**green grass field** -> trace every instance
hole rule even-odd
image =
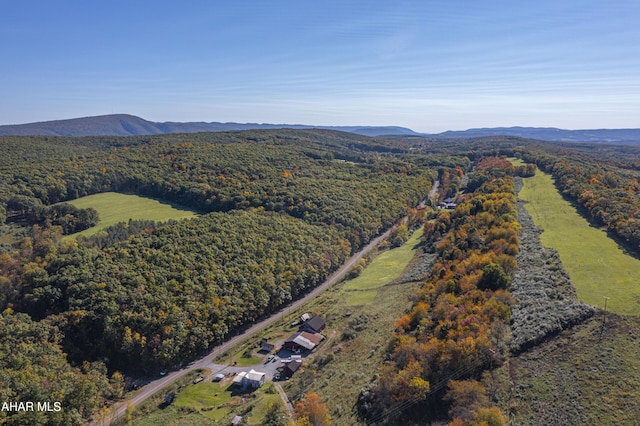
[[[98,225],[73,235],[72,237],[93,235],[102,229],[120,222],[125,222],[131,219],[139,219],[159,221],[165,221],[171,219],[175,220],[196,217],[198,213],[181,206],[149,198],[142,197],[134,195],[111,192],[96,194],[69,201],[69,203],[79,208],[87,208],[91,207],[97,210],[99,214],[100,220]]]
[[[332,418],[332,424],[341,425],[359,424],[352,409],[360,391],[372,378],[385,358],[390,336],[395,328],[395,321],[409,309],[420,283],[414,282],[399,284],[389,284],[399,277],[416,254],[416,247],[422,234],[420,229],[401,247],[379,253],[367,266],[360,276],[329,289],[304,307],[304,311],[318,313],[326,319],[329,329],[324,333],[328,338],[314,354],[314,359],[332,359],[319,369],[317,364],[309,366],[283,385],[289,397],[295,400],[297,396],[313,391],[317,392],[327,404]],[[354,326],[358,318],[367,319],[357,328],[354,338],[343,341],[342,331]]]
[[[374,258],[372,262],[368,265],[359,276],[346,282],[343,288],[347,293],[350,305],[364,305],[370,303],[377,295],[377,289],[387,284],[396,278],[401,274],[415,254],[416,248],[419,243],[422,236],[422,227],[414,232],[407,242],[399,247],[383,252]]]
[[[196,384],[185,384],[179,388],[174,403],[162,408],[158,406],[148,409],[145,414],[135,419],[132,423],[138,426],[163,425],[188,426],[219,424],[228,424],[233,416],[241,414],[245,417],[245,424],[252,425],[262,425],[267,406],[273,403],[281,404],[281,400],[272,383],[267,383],[251,395],[247,394],[244,398],[240,395],[235,395],[230,387],[229,382],[220,383],[206,382]]]
[[[524,179],[524,187],[518,196],[529,202],[526,206],[536,225],[545,230],[541,235],[541,241],[544,246],[556,249],[577,291],[578,299],[594,306],[604,307],[605,297],[608,297],[607,310],[621,314],[632,315],[640,315],[640,260],[628,255],[603,230],[592,227],[576,210],[568,201],[564,200],[556,188],[550,175],[538,171],[535,177]]]
[[[493,377],[497,380],[500,405],[504,413],[509,413],[511,425],[638,425],[638,414],[640,410],[640,349],[637,343],[637,337],[640,333],[640,317],[623,317],[610,313],[603,329],[601,316],[594,317],[513,358],[495,372]]]
[[[320,313],[327,321],[328,326],[331,330],[325,332],[328,338],[314,354],[314,359],[327,359],[331,356],[331,361],[320,368],[315,364],[305,366],[305,370],[297,373],[291,380],[282,384],[286,392],[294,400],[299,395],[314,391],[319,394],[329,409],[333,425],[350,425],[359,424],[353,409],[359,393],[378,371],[385,358],[391,334],[395,328],[395,321],[409,309],[420,283],[411,282],[397,285],[385,285],[373,290],[365,290],[366,293],[372,292],[368,301],[357,306],[352,306],[352,299],[344,297],[345,293],[357,294],[361,292],[346,292],[340,287],[329,290],[308,305],[306,310]],[[366,322],[355,332],[355,337],[349,340],[342,340],[342,331],[350,327],[359,318],[366,318]],[[344,314],[351,312],[349,318]]]
[[[187,407],[198,411],[207,417],[218,421],[229,415],[230,410],[221,408],[231,401],[233,395],[218,383],[209,382],[186,386],[178,395],[174,403],[176,407]],[[211,408],[217,408],[212,410]]]

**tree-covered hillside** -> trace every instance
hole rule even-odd
[[[5,167],[1,168],[0,200],[10,217],[36,222],[44,216],[40,212],[44,206],[94,193],[109,191],[129,192],[164,199],[205,211],[228,211],[234,209],[260,208],[270,211],[283,212],[311,223],[322,223],[343,229],[355,249],[400,217],[407,206],[417,204],[428,190],[435,173],[410,161],[386,155],[391,152],[402,153],[402,149],[368,138],[328,131],[282,131],[166,136],[152,139],[134,138],[115,139],[110,142],[99,138],[83,140],[71,139],[68,146],[59,138],[8,138],[2,141],[15,160],[5,159]]]

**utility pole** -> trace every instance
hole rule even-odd
[[[606,321],[607,303],[607,302],[609,299],[609,297],[605,296],[604,297],[605,302],[603,314],[603,319],[601,329],[600,339],[602,339],[602,336],[603,334]]]

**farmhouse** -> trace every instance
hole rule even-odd
[[[248,372],[239,372],[233,380],[233,385],[234,385],[243,389],[249,388],[256,389],[260,387],[264,384],[266,373],[258,372],[252,369]]]
[[[260,387],[264,385],[266,373],[258,372],[251,369],[245,376],[246,385],[255,389]]]
[[[306,350],[311,351],[324,339],[323,335],[315,333],[311,333],[304,331],[298,331],[290,336],[284,343],[283,346],[286,349],[295,350],[293,351]]]

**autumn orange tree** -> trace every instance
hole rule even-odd
[[[299,401],[295,404],[295,408],[296,424],[302,426],[327,426],[331,425],[331,418],[327,407],[321,400],[320,396],[316,392],[311,392],[306,394],[303,400]]]

